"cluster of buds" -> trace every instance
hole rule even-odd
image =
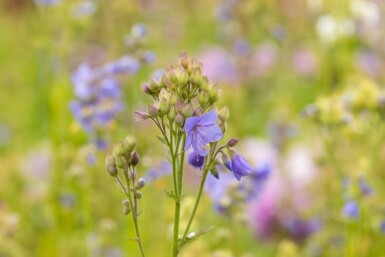
[[[175,67],[170,66],[165,74],[158,79],[151,78],[148,82],[142,84],[142,91],[154,98],[155,102],[149,105],[147,112],[136,112],[135,115],[136,120],[164,118],[168,119],[170,125],[175,124],[179,128],[183,128],[185,120],[193,116],[200,116],[206,111],[215,109],[214,104],[219,98],[219,91],[217,85],[209,80],[202,73],[202,64],[195,59],[189,59],[187,52],[182,52],[179,59],[179,65]],[[224,133],[226,128],[226,122],[229,116],[228,108],[225,107],[218,112],[220,118],[218,124]]]
[[[139,191],[146,185],[144,177],[137,179],[136,167],[139,163],[140,159],[139,154],[135,150],[136,143],[134,138],[128,135],[124,140],[114,145],[112,152],[107,154],[106,161],[106,168],[109,175],[117,179],[125,194],[127,195],[128,199],[126,199],[122,202],[123,206],[123,213],[126,215],[130,213],[133,208],[134,214],[137,215],[137,200],[142,198],[142,193]],[[124,187],[119,176],[123,176],[125,180],[126,184]],[[131,203],[130,199],[134,199]]]

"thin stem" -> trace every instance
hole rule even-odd
[[[136,206],[134,206],[130,191],[130,181],[128,175],[128,170],[124,170],[124,175],[127,187],[127,190],[126,190],[121,181],[119,177],[117,177],[117,179],[119,183],[122,187],[129,201],[129,204],[131,209],[132,219],[133,219],[136,236],[136,240],[138,243],[138,244],[141,254],[142,257],[145,257],[145,255],[139,230],[137,215]]]

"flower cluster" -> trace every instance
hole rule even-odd
[[[139,57],[134,57],[130,55],[125,55],[115,60],[98,67],[92,67],[86,63],[81,64],[72,74],[72,81],[76,98],[70,104],[70,108],[73,115],[76,120],[86,132],[99,149],[106,149],[109,143],[103,138],[103,133],[110,128],[117,117],[118,113],[122,111],[124,106],[122,102],[122,89],[116,75],[127,74],[132,75],[137,73],[140,69],[142,63],[148,63],[153,61],[154,57],[152,52],[145,52],[143,53],[138,53]],[[142,25],[135,25],[132,30],[130,38],[132,42],[136,42],[136,47],[139,47],[146,33],[142,31],[146,28]]]
[[[142,91],[153,98],[154,102],[148,105],[147,112],[139,111],[135,112],[134,118],[138,121],[145,120],[152,120],[161,133],[159,140],[167,146],[172,167],[173,190],[168,191],[167,195],[175,200],[175,215],[173,241],[173,256],[177,256],[183,246],[207,231],[201,232],[190,232],[190,228],[199,204],[208,173],[218,178],[219,174],[217,168],[220,163],[228,168],[238,181],[245,176],[252,174],[254,170],[244,158],[231,149],[238,143],[238,139],[231,139],[225,144],[219,147],[218,142],[224,137],[230,112],[226,106],[218,111],[216,104],[220,96],[218,86],[202,74],[202,64],[195,59],[190,59],[186,53],[182,52],[179,59],[179,65],[175,67],[170,66],[165,73],[142,84]],[[201,181],[194,207],[182,236],[179,235],[179,223],[183,182],[183,165],[186,151],[192,148],[187,158],[190,165],[202,171]]]

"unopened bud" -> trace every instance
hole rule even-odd
[[[142,93],[143,92],[146,94],[151,95],[152,93],[150,89],[148,84],[147,83],[143,83],[141,86]]]
[[[169,111],[167,115],[167,117],[172,123],[174,120],[176,115],[176,111],[174,106],[172,106]]]
[[[187,54],[184,50],[180,55],[179,60],[179,64],[185,69],[187,69],[189,64],[189,59]]]
[[[148,113],[144,112],[136,111],[134,114],[134,120],[137,121],[141,121],[146,120],[150,117]]]
[[[170,107],[169,104],[165,98],[162,98],[159,103],[158,107],[160,115],[162,116],[166,114],[169,110]]]
[[[192,116],[194,112],[194,111],[193,107],[191,103],[190,103],[188,104],[187,104],[183,107],[182,112],[182,116],[183,114],[184,118],[188,118]]]
[[[129,205],[125,206],[123,208],[123,213],[124,215],[128,215],[131,211],[131,209]]]
[[[149,106],[148,104],[148,113],[150,117],[155,118],[159,116],[159,111],[155,106],[150,104]]]
[[[229,108],[226,106],[225,106],[220,110],[218,115],[220,119],[224,122],[226,122],[228,120],[229,116]]]
[[[208,90],[209,88],[209,82],[206,76],[205,75],[202,79],[200,88],[203,90]]]
[[[169,89],[169,90],[173,90],[175,88],[175,84],[169,80],[169,78],[165,75],[163,75],[161,79],[163,85],[164,83],[165,87]]]
[[[206,90],[202,90],[199,94],[198,97],[198,101],[201,107],[204,108],[206,106],[210,99],[209,100],[209,95],[207,91]]]
[[[230,166],[231,161],[228,155],[224,153],[222,153],[222,160],[224,166],[225,164],[226,168],[229,164]]]
[[[169,103],[171,105],[175,105],[177,103],[178,99],[178,97],[176,93],[174,92],[170,92]]]
[[[137,166],[140,160],[139,154],[135,151],[131,153],[131,159],[130,163],[133,167]]]
[[[229,147],[233,147],[237,145],[239,141],[239,139],[235,138],[230,139],[227,143],[228,148]]]
[[[212,84],[209,88],[208,92],[209,94],[209,98],[211,102],[214,102],[218,100],[219,92],[218,93],[218,88],[216,84]]]
[[[118,172],[116,166],[114,159],[114,157],[109,153],[107,153],[107,155],[105,163],[107,170],[107,171],[111,176],[116,177]]]
[[[161,88],[160,86],[154,79],[150,78],[149,82],[148,86],[149,84],[149,89],[152,91],[150,92],[157,93],[159,92]]]
[[[128,199],[124,199],[122,202],[123,207],[124,207],[128,206],[129,208],[130,204]]]
[[[200,86],[202,82],[202,73],[200,68],[196,67],[192,72],[189,81],[190,79],[190,81],[194,86],[199,87],[200,87]]]
[[[193,116],[201,116],[203,113],[203,111],[201,107],[199,107],[195,109],[193,113]]]
[[[116,167],[123,169],[127,167],[128,165],[127,166],[127,161],[125,157],[119,156],[115,156],[114,160],[116,165]]]
[[[123,142],[119,142],[115,144],[113,150],[113,155],[116,156],[125,156],[126,152],[126,148]]]
[[[135,138],[129,135],[125,137],[124,144],[126,149],[126,153],[129,153],[130,154],[135,147],[136,146],[136,142]]]
[[[171,82],[173,83],[177,83],[177,80],[174,68],[171,66],[170,65],[167,69],[166,75]]]
[[[225,133],[225,132],[227,128],[227,123],[220,120],[219,119],[218,125],[223,133]]]
[[[176,126],[183,127],[184,125],[185,120],[182,115],[178,113],[175,117],[175,123],[178,125]]]
[[[142,193],[140,192],[136,192],[135,197],[137,199],[141,199],[142,197]]]
[[[188,81],[188,75],[184,69],[179,68],[176,72],[176,77],[178,86],[181,88],[183,88],[187,85]]]
[[[145,177],[144,179],[143,177],[139,179],[135,186],[135,188],[139,190],[140,189],[142,189],[145,185],[146,184]]]

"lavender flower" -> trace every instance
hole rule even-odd
[[[148,171],[145,177],[146,181],[150,183],[151,182],[155,181],[165,176],[171,175],[172,173],[172,168],[170,163],[168,162],[161,162],[158,166],[149,170]]]
[[[119,74],[124,73],[129,74],[133,74],[138,72],[140,68],[140,62],[136,59],[130,56],[126,55],[116,60],[106,64],[103,68],[102,68],[105,73],[113,75],[114,74]]]
[[[61,0],[34,0],[35,4],[43,6],[50,6],[55,5],[61,2]]]
[[[218,116],[215,111],[210,111],[199,117],[197,116],[187,118],[184,128],[187,135],[185,149],[186,150],[192,145],[195,152],[201,156],[207,156],[209,152],[209,143],[215,142],[219,140],[223,137],[223,133],[217,124]]]
[[[346,203],[343,208],[343,214],[347,217],[353,219],[357,219],[359,215],[359,207],[356,201],[351,200],[347,202]]]
[[[202,167],[204,163],[204,158],[205,157],[201,156],[194,151],[191,151],[188,156],[188,160],[189,164],[195,168],[199,168],[198,169],[202,168]]]
[[[235,154],[232,158],[231,161],[226,162],[225,165],[229,170],[233,172],[234,175],[238,181],[243,177],[249,175],[250,175],[253,170],[253,169],[249,163],[240,155],[239,154]]]
[[[320,229],[321,225],[320,220],[318,219],[305,220],[297,217],[295,217],[288,219],[288,221],[284,225],[291,236],[296,240],[300,242],[303,241],[311,235],[318,231]]]
[[[384,235],[385,233],[385,220],[383,220],[380,225],[380,230]]]
[[[370,186],[363,178],[359,178],[358,181],[358,186],[360,190],[360,191],[364,196],[368,196],[372,194],[373,192],[372,188]]]

